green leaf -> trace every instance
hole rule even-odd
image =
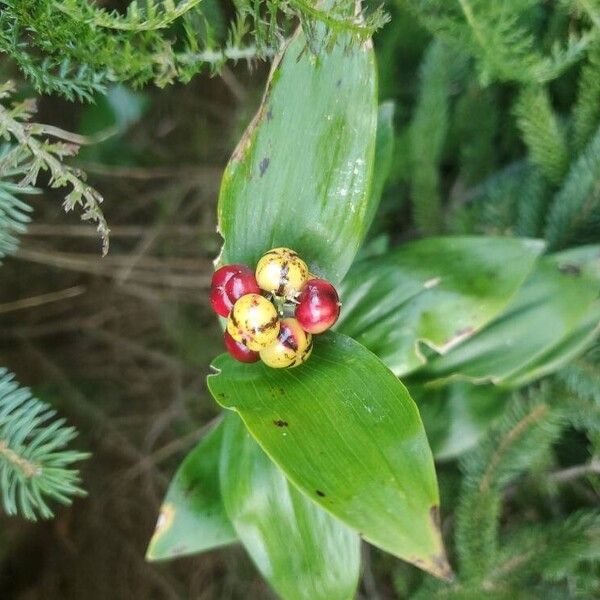
[[[600,277],[600,246],[586,246],[542,258],[531,276],[504,312],[477,335],[445,356],[435,358],[418,374],[422,377],[432,379],[454,378],[519,386],[558,368],[584,350],[595,337],[600,319],[598,297]]]
[[[221,497],[219,481],[219,461],[224,427],[220,422],[212,431],[203,438],[197,446],[182,462],[169,487],[158,518],[156,529],[147,549],[146,559],[151,561],[171,558],[200,552],[231,543],[236,540],[236,535],[226,514]]]
[[[271,369],[262,364],[244,365],[223,354],[213,362],[218,374],[208,377],[209,390],[220,404],[239,413],[249,430],[269,456],[304,493],[361,534],[369,542],[440,577],[449,577],[450,570],[446,560],[438,523],[439,494],[432,457],[417,408],[403,385],[377,357],[353,340],[343,335],[330,332],[316,338],[312,358],[298,369],[280,370]]]
[[[427,239],[404,245],[382,257],[377,257],[360,262],[353,267],[341,286],[342,312],[338,326],[340,331],[354,338],[381,358],[394,373],[400,376],[413,371],[426,362],[421,343],[442,354],[470,337],[503,310],[527,277],[543,247],[542,243],[534,240],[490,237],[442,237]]]
[[[348,600],[354,597],[358,581],[360,568],[360,540],[357,534],[326,512],[289,483],[282,473],[259,447],[238,417],[231,413],[226,418],[220,473],[223,498],[228,515],[241,541],[263,575],[284,600]]]
[[[349,268],[365,234],[368,217],[373,211],[370,189],[377,127],[376,78],[373,50],[370,43],[348,46],[340,38],[332,51],[315,56],[305,50],[306,40],[302,33],[295,35],[275,62],[263,101],[257,114],[243,136],[224,173],[218,207],[218,220],[224,243],[220,259],[222,263],[240,262],[253,266],[265,251],[278,246],[292,247],[306,260],[313,272],[338,283]]]
[[[419,409],[432,450],[436,460],[446,460],[455,458],[475,446],[492,425],[504,411],[510,394],[492,385],[475,385],[464,382],[456,382],[449,386],[440,388],[433,388],[417,385],[413,386],[409,385],[409,390]]]

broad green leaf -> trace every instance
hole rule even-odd
[[[348,46],[341,37],[331,52],[323,52],[317,57],[305,51],[306,38],[298,32],[275,61],[264,98],[257,114],[243,136],[224,173],[218,207],[219,229],[225,239],[220,260],[224,263],[239,262],[254,266],[263,253],[273,247],[286,246],[298,251],[314,272],[338,283],[350,266],[364,236],[373,207],[370,192],[377,125],[376,78],[373,49],[370,43]]]
[[[236,415],[226,416],[223,448],[221,458],[221,486],[226,510],[239,538],[263,575],[284,600],[348,600],[354,597],[360,570],[360,540],[358,535],[341,522],[330,515],[288,482],[282,473],[260,448]]]
[[[208,377],[209,390],[220,404],[239,413],[249,430],[269,456],[306,495],[356,530],[368,541],[440,577],[447,577],[450,572],[445,556],[438,523],[439,496],[432,456],[417,408],[403,385],[377,357],[353,340],[341,334],[330,332],[316,338],[312,356],[306,364],[296,369],[276,370],[259,363],[250,366],[237,363],[227,355],[219,356],[214,363],[217,374]]]
[[[452,378],[519,386],[558,368],[584,350],[594,339],[600,322],[598,295],[600,288],[600,246],[586,246],[548,256],[540,261],[532,275],[502,314],[477,335],[445,356],[434,358],[418,375],[423,378],[434,379]]]
[[[492,385],[475,385],[465,382],[456,382],[446,387],[434,388],[417,385],[408,387],[419,409],[432,450],[436,460],[446,460],[455,458],[475,446],[498,417],[504,412],[509,396],[508,392]]]
[[[471,336],[502,311],[527,277],[543,247],[542,243],[534,240],[490,237],[446,237],[426,239],[401,246],[385,256],[364,260],[353,267],[341,286],[342,312],[337,329],[354,338],[381,358],[396,375],[404,375],[423,365],[426,360],[422,344],[443,355]]]
[[[206,435],[181,464],[170,485],[161,509],[155,532],[148,547],[146,556],[147,560],[161,560],[200,552],[234,542],[236,538],[233,528],[227,517],[221,497],[219,481],[219,460],[223,435],[223,424],[219,423],[210,433]]]

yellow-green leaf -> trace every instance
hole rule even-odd
[[[183,461],[171,482],[161,509],[154,534],[148,546],[146,557],[150,561],[161,560],[201,552],[236,541],[236,535],[227,517],[221,497],[219,481],[219,461],[223,432],[221,423],[216,428],[206,435],[192,452]]]

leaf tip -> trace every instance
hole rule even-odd
[[[439,579],[441,579],[447,582],[452,582],[455,576],[446,556],[445,550],[442,545],[440,552],[434,555],[424,558],[414,557],[408,560],[417,567]]]
[[[175,514],[175,510],[174,506],[166,502],[161,508],[156,524],[155,529],[145,554],[145,560],[149,562],[159,560],[163,557],[160,552],[156,552],[156,545],[161,536],[170,528],[173,522]]]
[[[454,580],[454,573],[448,561],[445,549],[441,535],[441,523],[439,505],[432,505],[429,512],[431,521],[435,534],[438,539],[439,547],[438,552],[424,559],[417,559],[414,564],[436,577],[445,581],[450,582]]]

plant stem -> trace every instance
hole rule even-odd
[[[29,461],[21,456],[9,447],[8,443],[3,440],[0,440],[0,456],[2,457],[10,463],[16,468],[27,478],[33,478],[41,473],[40,467],[36,464]]]

